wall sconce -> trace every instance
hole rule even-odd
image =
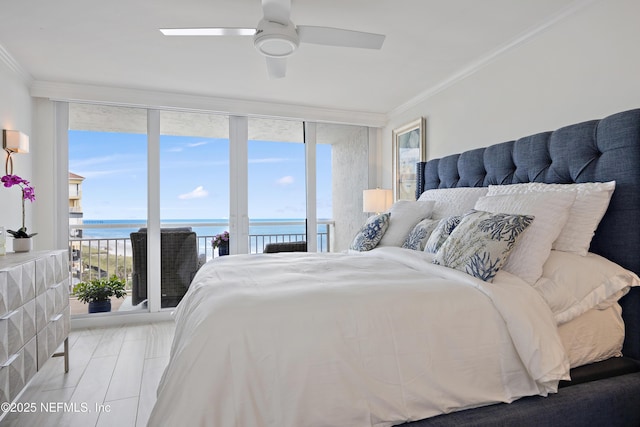
[[[392,202],[392,190],[376,188],[376,189],[363,190],[363,212],[373,212],[377,214],[385,211],[391,206]]]
[[[17,153],[29,153],[29,137],[25,134],[19,131],[13,130],[3,130],[3,148],[8,154],[5,165],[5,175],[13,175],[13,165],[12,154]]]

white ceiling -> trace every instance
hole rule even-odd
[[[380,51],[303,44],[289,60],[285,79],[269,80],[264,58],[255,51],[251,37],[165,37],[157,28],[222,26],[231,27],[254,27],[262,17],[261,0],[119,0],[99,1],[77,0],[1,0],[0,46],[36,81],[95,85],[288,104],[375,113],[387,113],[441,84],[450,77],[553,21],[584,1],[570,0],[292,0],[291,20],[296,24],[326,26],[386,34],[386,40]]]

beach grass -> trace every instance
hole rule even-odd
[[[119,278],[127,281],[127,289],[131,288],[131,274],[133,263],[132,256],[117,255],[106,249],[87,245],[82,245],[81,250],[81,259],[83,266],[90,266],[87,268],[83,268],[81,280],[89,280],[100,277],[109,277],[115,274]]]

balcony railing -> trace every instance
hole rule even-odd
[[[128,235],[130,231],[134,231],[147,225],[142,223],[115,224],[111,223],[93,224],[69,224],[69,249],[72,278],[74,283],[115,274],[130,283],[131,279],[133,254],[129,237],[115,237],[115,235]],[[250,253],[262,253],[267,244],[278,242],[290,242],[306,240],[306,233],[286,232],[279,233],[275,232],[278,228],[304,226],[304,222],[296,221],[288,222],[251,222],[250,229],[263,232],[250,232],[249,237],[249,243]],[[318,252],[330,252],[334,221],[318,221]],[[214,234],[198,235],[198,243],[199,257],[202,264],[218,255],[212,246]],[[166,223],[160,227],[190,226],[197,232],[198,228],[204,229],[213,227],[220,228],[228,227],[227,223],[200,223],[184,224]],[[91,235],[91,229],[114,229],[114,237],[82,237]],[[117,233],[117,229],[121,229],[121,233]]]

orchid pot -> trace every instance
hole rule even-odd
[[[32,250],[32,238],[14,238],[13,243],[13,248],[14,252],[28,252]]]

